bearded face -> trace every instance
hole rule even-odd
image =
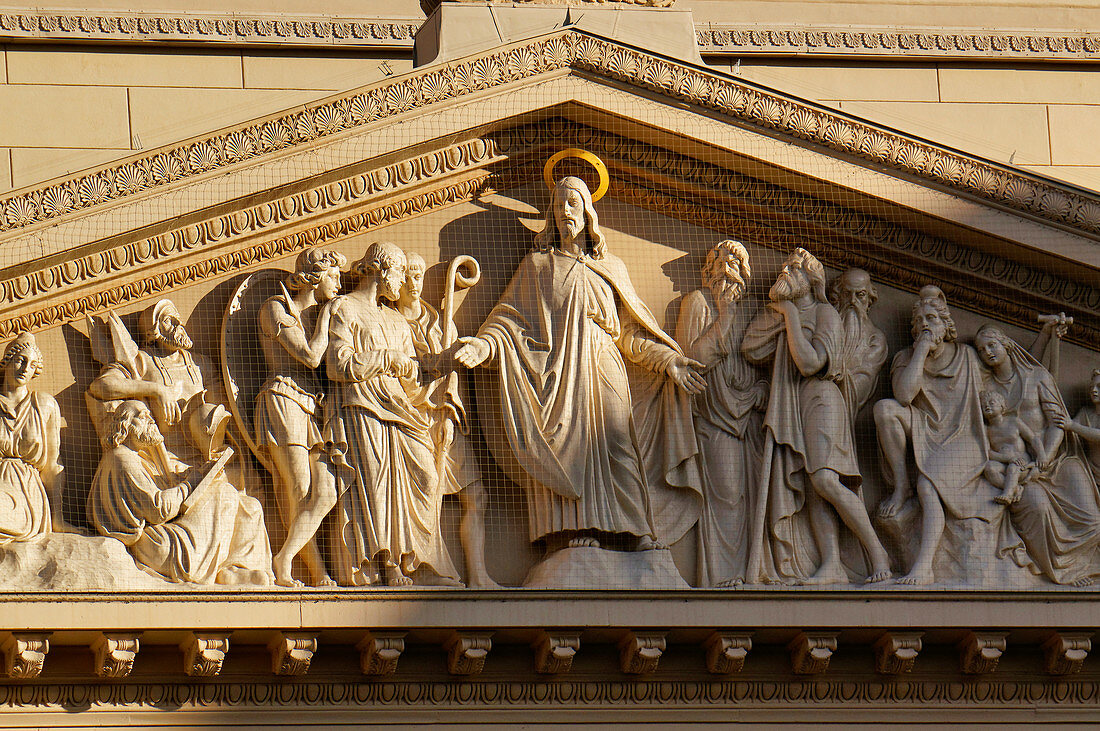
[[[193,342],[185,328],[178,312],[171,310],[166,310],[158,321],[155,340],[170,351],[189,350],[193,347]]]
[[[796,300],[810,293],[810,283],[804,272],[799,268],[792,268],[789,264],[784,266],[775,283],[769,291],[769,296],[773,301]]]
[[[839,311],[843,314],[850,310],[855,310],[862,317],[866,317],[870,306],[872,297],[870,281],[865,279],[845,276],[841,281],[837,289],[838,299],[837,306]]]
[[[574,240],[584,231],[585,221],[584,199],[580,191],[570,188],[565,188],[556,192],[554,211],[555,221],[562,240]]]
[[[406,267],[402,264],[394,264],[380,271],[378,292],[381,297],[389,301],[397,301],[399,298],[406,279]]]
[[[936,308],[929,304],[919,306],[913,314],[912,321],[911,333],[914,340],[918,340],[923,332],[928,332],[931,336],[933,345],[938,346],[944,342],[947,331],[947,325],[940,316]]]
[[[133,410],[127,429],[129,438],[138,449],[147,449],[162,444],[164,439],[150,411],[146,408]]]

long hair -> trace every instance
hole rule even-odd
[[[921,307],[928,306],[933,308],[945,325],[945,331],[944,342],[956,342],[958,335],[956,326],[948,308],[944,292],[934,285],[926,285],[921,290],[919,299],[914,304],[911,311],[911,324]],[[1004,335],[998,330],[999,340],[1005,339]]]
[[[391,242],[377,242],[371,244],[364,253],[363,257],[352,264],[352,271],[360,276],[382,271],[396,265],[403,265],[407,262],[403,250]]]
[[[126,441],[131,432],[133,421],[141,414],[142,410],[147,408],[142,402],[134,400],[126,400],[113,411],[109,413],[105,433],[105,440],[109,446],[113,448],[118,447]]]
[[[816,302],[827,302],[826,291],[826,280],[824,268],[820,261],[806,249],[799,247],[788,257],[786,264],[795,266],[806,274]]]
[[[581,195],[585,214],[585,232],[587,236],[587,254],[596,259],[602,259],[606,252],[606,239],[598,224],[598,216],[594,208],[591,193],[586,183],[578,177],[568,176],[559,180],[551,192],[550,202],[545,211],[545,225],[542,231],[535,235],[534,243],[537,251],[546,252],[552,249],[560,249],[561,241],[554,212],[559,196],[563,195],[569,190],[576,190]]]
[[[728,239],[717,244],[709,251],[701,273],[702,284],[710,289],[718,282],[726,281],[737,285],[743,293],[751,273],[751,269],[748,252],[742,243],[736,240]]]

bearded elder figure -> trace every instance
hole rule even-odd
[[[707,388],[694,399],[695,426],[702,461],[704,481],[704,501],[699,531],[699,584],[703,586],[734,586],[745,583],[755,491],[749,487],[756,481],[763,449],[762,411],[769,389],[759,370],[741,356],[741,342],[750,318],[742,300],[751,270],[748,252],[740,242],[726,239],[709,251],[702,272],[703,287],[683,297],[677,322],[676,338],[688,356],[704,364]]]
[[[501,408],[486,427],[493,455],[509,477],[526,489],[531,540],[545,542],[549,548],[595,546],[645,550],[677,540],[697,521],[700,505],[700,486],[689,396],[705,388],[701,364],[685,356],[634,290],[624,262],[609,252],[586,184],[577,177],[564,177],[553,189],[544,230],[535,237],[536,250],[526,256],[475,338],[464,338],[454,357],[466,367],[494,366]]]

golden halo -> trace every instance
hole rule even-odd
[[[569,148],[560,151],[549,158],[545,164],[543,172],[544,180],[548,188],[553,189],[556,183],[553,177],[553,170],[557,163],[568,157],[574,157],[589,163],[595,170],[599,177],[599,185],[592,195],[593,202],[597,201],[602,198],[608,189],[610,180],[607,168],[603,161],[593,153],[577,148]]]

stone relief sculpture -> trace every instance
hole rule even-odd
[[[869,311],[879,297],[869,274],[861,269],[849,269],[831,281],[827,292],[830,303],[837,309],[843,323],[845,337],[841,360],[839,386],[853,420],[875,391],[879,374],[889,352],[884,333],[870,320]]]
[[[910,444],[917,471],[916,490],[921,516],[920,542],[915,561],[899,584],[926,584],[934,581],[933,562],[948,516],[957,519],[979,518],[991,522],[995,516],[994,490],[981,479],[988,461],[988,448],[978,395],[982,388],[981,366],[974,348],[957,341],[957,331],[941,289],[931,285],[924,287],[912,309],[911,332],[915,344],[896,355],[892,367],[893,398],[876,402],[874,413],[885,475],[893,490],[879,507],[879,519],[894,519],[912,495],[914,487],[907,466],[907,449]]]
[[[499,586],[489,575],[485,565],[485,535],[484,514],[487,495],[481,472],[467,438],[469,423],[457,373],[445,370],[443,360],[446,351],[457,339],[458,335],[451,317],[442,318],[440,312],[421,298],[427,264],[418,253],[406,254],[407,266],[404,283],[395,307],[406,319],[411,329],[421,374],[432,380],[433,402],[442,407],[434,409],[437,451],[443,494],[456,494],[462,504],[463,512],[460,535],[466,559],[467,585],[473,588],[494,588]],[[477,262],[469,257],[463,257],[450,265],[447,292],[454,292],[458,266],[469,261],[477,272]],[[479,275],[462,282],[468,286],[475,284]]]
[[[997,391],[983,390],[979,395],[982,411],[986,421],[986,431],[989,444],[989,458],[984,471],[985,478],[1001,490],[1001,494],[994,498],[997,503],[1007,505],[1018,502],[1022,491],[1022,481],[1026,481],[1037,467],[1037,463],[1046,463],[1045,447],[1034,432],[1019,418],[1006,415],[1007,406],[1003,395]]]
[[[326,361],[328,376],[335,383],[329,397],[328,429],[342,464],[349,468],[338,472],[340,498],[337,507],[337,580],[344,585],[371,585],[383,581],[392,586],[410,585],[415,582],[460,585],[439,527],[442,493],[429,395],[418,380],[417,355],[411,330],[404,316],[379,301],[397,302],[405,280],[406,260],[403,251],[391,243],[374,243],[352,267],[359,280],[356,290],[334,300]]]
[[[816,584],[848,583],[850,579],[840,556],[837,516],[851,529],[870,556],[871,568],[866,581],[873,584],[890,578],[890,561],[874,530],[858,489],[862,481],[855,455],[849,409],[837,384],[841,377],[845,332],[839,313],[826,301],[824,268],[807,250],[799,248],[789,256],[769,294],[769,304],[749,325],[742,342],[742,351],[749,362],[772,365],[770,392],[764,423],[766,432],[749,563],[750,581]]]
[[[312,248],[300,254],[283,292],[264,302],[258,316],[264,354],[270,373],[256,400],[254,423],[256,445],[265,455],[276,489],[276,503],[288,535],[273,562],[277,585],[302,586],[291,574],[293,558],[300,554],[313,586],[334,586],[315,538],[322,521],[335,505],[337,496],[334,471],[324,448],[321,426],[322,391],[317,370],[327,351],[331,308],[325,304],[339,294],[341,269],[347,260],[339,253]]]
[[[60,432],[64,422],[56,400],[48,394],[30,390],[29,383],[42,371],[44,358],[32,334],[22,333],[8,343],[0,360],[0,497],[5,507],[0,513],[0,544],[30,540],[55,532],[81,532],[64,521],[62,514],[61,497],[65,474],[59,460]]]
[[[88,502],[89,516],[100,534],[124,542],[137,564],[170,581],[203,584],[270,584],[272,580],[270,548],[259,501],[236,490],[221,474],[230,452],[193,470],[171,459],[163,445],[164,440],[148,407],[143,401],[125,400],[109,415],[105,429],[107,448],[94,476]]]
[[[677,322],[676,337],[687,356],[704,364],[705,390],[695,396],[694,417],[704,480],[704,502],[699,524],[698,582],[703,586],[738,586],[747,578],[752,516],[755,512],[756,483],[763,447],[762,412],[768,396],[768,385],[762,374],[741,355],[741,340],[750,319],[742,300],[751,271],[748,252],[740,242],[726,239],[709,251],[701,275],[704,286],[683,297]]]
[[[1042,451],[1037,455],[1035,472],[1018,483],[1019,497],[1008,505],[1012,523],[1024,546],[1001,545],[999,550],[1058,584],[1088,585],[1100,572],[1100,494],[1084,461],[1076,437],[1067,438],[1062,424],[1068,423],[1068,412],[1052,376],[1035,358],[996,326],[984,324],[975,337],[975,346],[984,367],[985,388],[1001,395],[1007,406],[1006,411],[1037,435]]]
[[[509,477],[526,490],[531,541],[545,543],[550,550],[565,547],[618,547],[637,550],[662,548],[681,537],[698,519],[701,490],[689,397],[704,390],[703,365],[683,354],[678,344],[663,331],[633,288],[625,263],[608,251],[587,184],[577,177],[564,177],[554,184],[544,230],[535,237],[536,250],[526,256],[476,337],[464,338],[454,357],[466,367],[493,366],[500,404],[500,418],[490,418],[486,437],[496,459]],[[640,366],[628,373],[627,362]]]
[[[1088,391],[1088,396],[1092,406],[1083,406],[1072,420],[1063,417],[1059,414],[1055,414],[1055,424],[1080,438],[1085,445],[1084,456],[1093,477],[1094,482],[1100,483],[1100,369],[1093,369],[1091,381]]]

